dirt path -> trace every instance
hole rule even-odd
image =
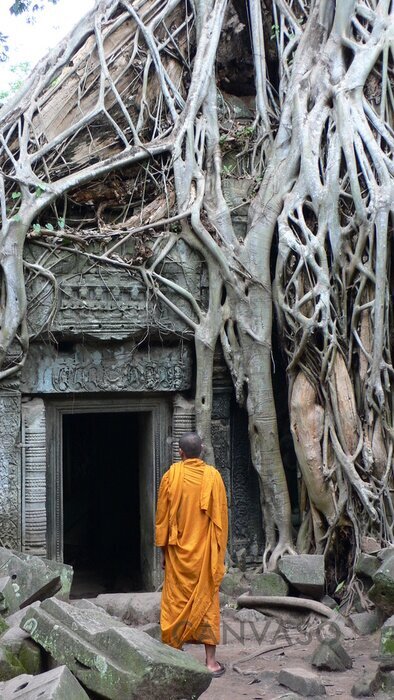
[[[365,672],[375,673],[378,663],[372,657],[377,654],[379,645],[379,634],[340,641],[353,660],[353,668],[345,672],[318,671],[311,666],[312,655],[319,643],[319,633],[314,630],[308,635],[308,630],[301,632],[285,629],[282,634],[276,632],[276,639],[258,641],[254,630],[248,630],[245,623],[246,633],[241,641],[226,631],[224,643],[217,647],[217,658],[226,665],[226,673],[220,678],[213,680],[208,690],[201,696],[201,700],[257,700],[261,698],[272,700],[301,697],[293,694],[290,690],[276,682],[280,670],[296,667],[317,673],[325,687],[326,695],[321,697],[332,697],[350,700],[352,685],[361,678]],[[188,645],[184,650],[204,663],[204,652],[201,646]],[[268,651],[248,661],[246,657],[275,645],[283,644],[283,648]]]

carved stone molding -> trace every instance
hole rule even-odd
[[[185,432],[191,432],[195,430],[195,406],[194,401],[189,401],[180,395],[175,395],[173,403],[173,414],[172,437],[172,461],[175,462],[179,461],[179,439]]]
[[[22,550],[27,553],[46,556],[46,548],[47,521],[46,512],[46,431],[45,408],[43,399],[37,398],[22,404],[22,438],[23,444],[22,475]]]
[[[20,497],[21,449],[20,420],[21,394],[16,391],[0,391],[0,544],[5,547],[19,549],[21,537],[20,516]]]
[[[116,392],[120,391],[140,392],[180,391],[190,388],[192,379],[192,364],[191,351],[187,345],[172,347],[155,347],[148,351],[137,349],[131,344],[125,344],[105,347],[76,344],[72,352],[58,354],[55,347],[35,344],[31,348],[22,376],[21,385],[23,393],[47,393],[64,394],[71,393]]]

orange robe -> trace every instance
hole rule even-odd
[[[173,464],[163,477],[160,486],[156,517],[156,545],[165,548],[165,574],[161,607],[162,641],[178,649],[186,642],[217,644],[220,639],[219,587],[225,571],[224,562],[227,543],[228,523],[227,502],[225,488],[220,474],[214,467],[207,465],[200,459],[189,459]]]

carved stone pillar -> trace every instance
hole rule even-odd
[[[39,398],[35,398],[22,404],[22,438],[23,444],[22,475],[22,550],[28,553],[45,556],[47,551],[47,542],[46,535],[47,525],[46,502],[46,431],[45,408],[43,400]]]
[[[21,395],[19,390],[0,387],[0,545],[16,549],[20,548],[21,536],[21,448],[20,425]]]
[[[180,460],[179,453],[179,439],[185,432],[191,432],[195,430],[195,406],[194,401],[189,401],[179,394],[175,394],[173,402],[173,413],[172,436],[172,459],[174,463]]]

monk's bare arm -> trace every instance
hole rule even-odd
[[[168,478],[166,473],[163,477],[160,485],[156,512],[155,545],[161,549],[162,566],[163,570],[165,567],[165,553],[168,540],[169,526],[169,515],[168,492]]]

